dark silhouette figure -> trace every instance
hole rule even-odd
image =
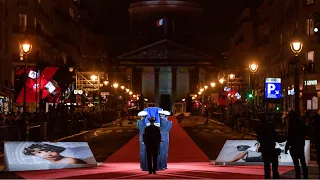
[[[259,150],[262,154],[262,156],[264,164],[264,169],[265,179],[270,179],[270,175],[271,171],[270,166],[272,164],[273,179],[279,179],[280,177],[278,170],[278,164],[279,166],[278,157],[280,155],[279,151],[275,148],[276,142],[284,142],[280,140],[279,136],[270,122],[267,121],[265,115],[263,114],[261,115],[260,116],[260,124],[256,129],[257,139],[260,144]]]
[[[288,149],[289,151],[294,163],[296,175],[295,175],[297,179],[300,179],[301,174],[300,169],[300,165],[301,164],[303,172],[304,178],[304,179],[308,179],[308,168],[306,164],[305,153],[304,154],[305,138],[306,128],[300,117],[289,117],[289,124],[287,141],[285,149],[285,153],[287,154]],[[299,160],[300,162],[300,164],[299,165]]]
[[[315,114],[314,118],[313,119],[313,132],[312,139],[315,144],[317,156],[317,162],[319,170],[319,178],[317,179],[320,179],[320,133],[316,131],[319,131],[320,127],[320,116],[319,114]]]
[[[154,117],[150,117],[152,118],[149,118],[150,124],[149,126],[145,128],[145,131],[143,135],[143,141],[146,146],[147,158],[148,168],[149,174],[156,174],[157,166],[157,162],[159,151],[161,140],[161,136],[159,127],[155,126],[154,123],[156,119]]]

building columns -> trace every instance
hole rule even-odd
[[[160,104],[159,99],[159,74],[160,68],[154,68],[154,79],[155,77],[154,81],[155,85],[154,83],[154,100],[157,106],[159,106],[159,102]]]
[[[177,90],[177,69],[176,67],[172,67],[171,69],[172,77],[172,105],[176,102]]]

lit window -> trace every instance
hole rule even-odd
[[[307,19],[306,22],[306,34],[309,35],[313,35],[314,33],[314,19],[310,18],[311,19]]]
[[[314,61],[314,55],[315,57],[314,51],[311,51],[307,52],[307,61],[315,62]]]

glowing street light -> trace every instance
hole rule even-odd
[[[131,91],[130,90],[129,95],[132,95],[134,93]]]
[[[229,77],[230,79],[234,79],[235,77],[235,75],[234,74],[230,74]]]
[[[200,96],[202,92],[198,92],[198,93]]]
[[[109,83],[109,81],[103,81],[104,86],[105,85],[108,85]]]
[[[129,93],[130,91],[130,89],[126,89],[126,92]]]
[[[203,92],[205,90],[202,88],[201,87],[200,92]]]
[[[123,90],[125,89],[125,86],[123,86],[119,87]]]
[[[222,84],[223,84],[225,80],[222,78],[220,80],[219,78],[219,83]]]
[[[95,75],[91,75],[90,78],[92,81],[95,81],[99,78]]]
[[[206,84],[204,87],[205,90],[209,88],[208,87]]]
[[[216,86],[216,83],[213,82],[209,85],[213,88]]]
[[[297,56],[301,51],[302,50],[303,44],[301,41],[297,40],[294,41],[290,43],[291,49]]]
[[[258,69],[258,64],[254,63],[253,63],[249,65],[249,68],[252,73],[255,73]]]
[[[30,53],[32,49],[32,45],[30,43],[26,42],[22,43],[20,43],[20,49],[21,53],[23,53],[25,55],[31,54]]]
[[[115,89],[119,87],[119,84],[115,83],[114,82],[113,86]]]

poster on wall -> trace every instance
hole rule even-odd
[[[4,143],[4,144],[5,171],[18,171],[35,170],[58,169],[71,168],[92,167],[96,167],[97,163],[91,150],[87,142],[58,142],[54,143],[48,142],[15,142],[9,141]]]
[[[220,152],[219,155],[216,160],[215,164],[220,165],[252,165],[263,164],[262,154],[259,151],[259,145],[258,141],[254,140],[227,140]],[[293,162],[289,152],[288,150],[288,154],[285,154],[285,146],[286,142],[282,142],[284,143],[276,143],[276,148],[278,148],[280,152],[281,151],[279,156],[278,157],[279,161],[279,165],[289,166],[293,166]],[[305,153],[307,164],[309,163],[310,159],[310,140],[306,140],[305,143]]]

